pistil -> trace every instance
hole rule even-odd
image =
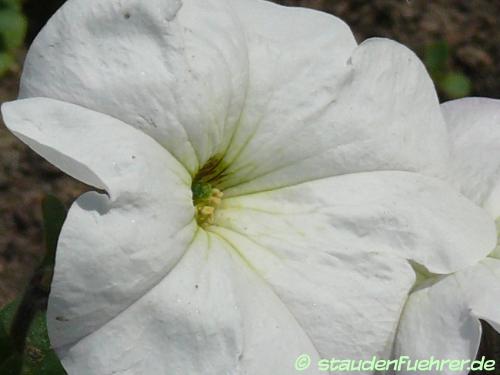
[[[223,194],[219,189],[213,187],[208,183],[197,181],[192,184],[193,201],[196,211],[196,218],[199,225],[204,228],[214,224],[216,208],[220,206],[222,200]]]

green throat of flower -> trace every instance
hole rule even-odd
[[[199,225],[203,228],[205,228],[213,224],[215,219],[215,210],[221,203],[223,194],[219,189],[215,188],[209,183],[201,181],[195,179],[192,184],[193,203],[196,210],[196,219]]]
[[[216,187],[220,182],[220,179],[225,170],[221,155],[217,155],[209,159],[201,169],[197,173],[194,177],[191,187],[194,207],[196,211],[196,219],[199,226],[205,228],[214,224],[216,209],[220,206],[223,195],[222,191]]]

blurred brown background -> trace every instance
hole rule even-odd
[[[402,42],[418,53],[427,63],[434,76],[444,81],[438,85],[441,98],[457,97],[463,94],[500,98],[500,1],[484,0],[433,0],[375,0],[371,1],[343,0],[276,0],[281,4],[307,7],[324,10],[340,17],[350,25],[359,42],[371,36],[384,36]],[[86,187],[64,175],[44,161],[11,136],[1,123],[0,128],[0,306],[12,299],[23,288],[43,250],[40,215],[40,201],[45,194],[52,193],[69,205]],[[49,16],[63,1],[19,0],[20,10],[28,22],[25,44],[9,52],[15,60],[0,79],[0,102],[16,98],[20,69],[26,46]],[[0,32],[3,25],[0,18]]]

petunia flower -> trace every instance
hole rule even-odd
[[[418,58],[406,48],[387,39],[371,39],[357,45],[349,28],[336,17],[306,9],[288,8],[257,0],[69,0],[46,25],[29,51],[22,76],[19,100],[2,105],[3,120],[15,135],[60,169],[100,191],[85,193],[72,206],[59,238],[55,272],[47,314],[50,339],[69,374],[293,374],[295,358],[306,352],[314,363],[320,358],[370,359],[390,357],[401,313],[416,280],[415,267],[437,274],[450,274],[477,264],[496,246],[496,228],[489,214],[436,176],[448,164],[450,149],[447,131],[432,82]],[[303,373],[319,373],[314,364]]]
[[[409,297],[401,320],[395,345],[395,356],[407,355],[412,358],[428,359],[429,357],[464,360],[476,358],[482,332],[479,318],[487,321],[496,331],[500,332],[500,241],[490,256],[476,264],[445,277],[441,275],[428,275]],[[443,103],[442,108],[448,126],[452,148],[450,162],[442,177],[452,182],[462,193],[479,206],[484,208],[496,221],[500,240],[500,100],[481,98],[467,98]],[[468,374],[466,365],[463,371],[439,370],[435,368],[428,374]]]

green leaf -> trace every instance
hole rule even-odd
[[[4,52],[0,52],[0,76],[2,76],[8,72],[11,68],[15,66],[16,63],[14,58],[10,53]]]
[[[39,312],[34,320],[33,320],[27,340],[22,372],[22,375],[62,375],[66,373],[59,360],[51,347],[46,326],[46,318],[45,313]]]
[[[22,0],[0,0],[0,10],[3,10],[9,8],[16,11],[21,12],[22,10]]]
[[[0,374],[5,375],[17,375],[21,374],[23,362],[23,360],[22,356],[16,353],[15,353],[6,360],[0,364]]]
[[[57,356],[51,347],[46,325],[45,308],[52,276],[58,237],[66,216],[65,206],[56,198],[48,195],[42,202],[42,210],[46,247],[46,254],[40,265],[36,270],[23,296],[6,306],[0,310],[0,374],[4,375],[62,375],[66,374]]]
[[[15,352],[10,335],[10,329],[19,305],[19,299],[16,299],[3,307],[0,311],[0,374],[11,375],[19,375],[22,367],[22,354]]]
[[[450,72],[445,75],[439,83],[439,88],[451,99],[455,99],[464,97],[469,95],[471,91],[472,85],[470,79],[461,73],[454,72]]]
[[[20,354],[14,350],[14,346],[9,334],[20,304],[20,298],[10,303],[0,310],[0,374],[5,375],[65,375],[66,373],[57,356],[51,347],[46,325],[46,319],[45,312],[38,311],[31,323],[28,331],[24,353]]]
[[[60,362],[57,356],[54,351],[49,351],[46,355],[43,360],[39,365],[38,372],[33,373],[37,375],[43,374],[46,375],[66,375],[66,372]]]
[[[10,336],[9,338],[8,332],[3,325],[0,325],[0,364],[4,362],[10,357],[11,357],[13,353],[12,348],[10,341]]]
[[[12,51],[22,46],[27,32],[27,22],[26,18],[22,13],[11,8],[0,9],[0,33],[2,44],[2,50],[8,52]]]
[[[447,64],[449,57],[449,48],[448,44],[444,41],[438,41],[427,46],[425,50],[424,57],[424,62],[431,75],[437,75],[443,72],[447,69]]]
[[[18,298],[17,298],[3,307],[0,311],[0,326],[4,328],[6,332],[9,332],[16,313],[20,303],[20,299]]]
[[[3,363],[6,359],[10,357],[15,353],[10,336],[11,329],[14,318],[19,306],[20,302],[20,298],[17,298],[3,307],[0,311],[0,363]]]
[[[55,256],[58,238],[67,214],[65,207],[62,202],[55,197],[48,194],[42,201],[42,209],[44,232],[46,247],[46,254],[42,264],[44,266],[53,266],[55,261]]]

